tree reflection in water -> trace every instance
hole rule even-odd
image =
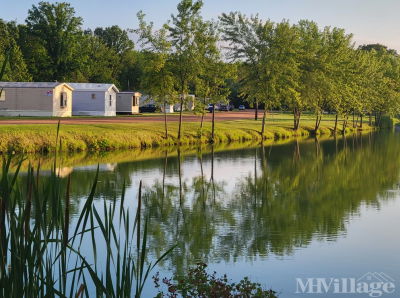
[[[362,205],[377,207],[394,193],[386,191],[397,187],[400,163],[400,140],[397,134],[380,134],[350,137],[338,137],[332,140],[311,139],[306,141],[294,141],[285,145],[265,146],[254,148],[219,151],[214,148],[199,148],[195,154],[186,155],[184,150],[170,151],[159,154],[162,158],[120,163],[113,165],[101,165],[96,198],[113,201],[121,195],[122,188],[126,184],[134,198],[138,181],[147,177],[143,197],[145,210],[143,216],[150,215],[149,236],[149,246],[153,254],[159,256],[166,248],[178,243],[177,247],[165,265],[170,266],[180,272],[196,261],[206,262],[233,261],[244,258],[248,259],[265,258],[272,254],[280,256],[290,255],[297,249],[308,246],[314,240],[333,241],[346,234],[346,225],[351,218],[357,215]],[[74,217],[80,207],[80,202],[86,195],[92,184],[97,166],[73,168],[71,176],[71,188],[69,214]],[[23,185],[27,184],[22,174],[19,182]],[[44,172],[39,185],[47,179]],[[48,211],[49,216],[57,216]]]
[[[177,242],[179,246],[172,256],[171,265],[179,271],[195,261],[213,262],[234,260],[243,257],[250,259],[257,257],[266,257],[270,254],[282,256],[292,254],[295,249],[305,247],[313,240],[333,241],[346,234],[346,224],[352,216],[357,216],[361,204],[379,208],[380,202],[390,196],[388,190],[398,182],[400,159],[399,151],[400,147],[397,136],[373,135],[362,137],[358,136],[327,141],[317,139],[302,143],[296,140],[290,145],[252,149],[254,161],[254,171],[241,178],[229,194],[224,189],[224,177],[219,180],[214,177],[215,159],[224,159],[224,153],[206,155],[205,159],[200,151],[198,159],[201,175],[194,177],[187,193],[184,208],[173,203],[173,194],[162,218],[155,211],[159,200],[156,195],[146,202],[147,211],[156,224],[151,231],[155,253],[159,254],[162,248]],[[203,169],[205,160],[211,165],[210,182],[205,179]],[[181,217],[175,216],[179,212],[183,212]]]

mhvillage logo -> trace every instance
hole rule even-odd
[[[355,278],[296,278],[296,294],[364,294],[370,297],[380,297],[387,294],[393,294],[396,288],[394,279],[384,273],[370,272],[357,279]]]

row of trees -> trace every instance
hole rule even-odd
[[[9,80],[114,82],[122,89],[135,89],[149,95],[162,106],[177,103],[181,105],[178,139],[182,137],[182,111],[189,94],[196,94],[196,104],[203,116],[199,129],[203,129],[204,109],[206,105],[225,101],[234,93],[256,107],[264,106],[261,134],[264,135],[267,111],[273,109],[284,109],[293,112],[295,131],[299,128],[302,114],[307,110],[315,113],[315,132],[319,129],[324,110],[336,113],[335,132],[340,118],[345,131],[350,116],[361,118],[365,115],[375,115],[375,124],[379,125],[383,114],[398,114],[400,105],[400,58],[395,51],[380,45],[369,45],[356,48],[351,36],[342,29],[329,27],[321,28],[314,22],[305,20],[292,24],[285,20],[277,23],[254,16],[249,17],[238,12],[221,15],[218,21],[204,20],[201,14],[202,0],[182,0],[177,7],[177,11],[160,29],[146,21],[144,13],[138,12],[139,27],[134,30],[124,30],[116,26],[82,31],[82,20],[68,3],[53,3],[41,2],[30,10],[25,24],[20,24],[0,22],[0,48],[2,54],[8,49],[11,62],[5,78]],[[139,50],[135,50],[129,34],[138,38]],[[165,114],[165,137],[168,138],[167,118]],[[6,58],[0,54],[0,62]]]

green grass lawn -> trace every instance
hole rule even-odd
[[[178,144],[177,136],[178,122],[169,122],[169,137],[167,141],[164,137],[164,122],[144,123],[98,124],[76,124],[61,125],[60,131],[61,143],[63,151],[109,151],[119,149],[144,148],[159,146],[168,146]],[[44,152],[53,151],[55,147],[57,125],[39,124],[41,125],[0,125],[0,152]],[[269,114],[266,123],[266,131],[263,137],[268,140],[284,139],[299,136],[307,136],[313,134],[315,118],[311,115],[304,115],[301,122],[301,128],[297,131],[293,131],[293,119],[291,114],[280,113],[278,114]],[[216,122],[215,143],[255,141],[262,141],[260,133],[262,121],[261,120],[240,120]],[[200,122],[183,122],[183,136],[181,140],[181,144],[209,143],[211,135],[211,123],[206,121],[201,135],[199,128]],[[324,115],[318,135],[333,135],[334,115]],[[346,133],[350,133],[360,129],[353,127],[350,121]],[[369,131],[373,129],[364,121],[363,131]],[[338,127],[341,128],[341,122]]]

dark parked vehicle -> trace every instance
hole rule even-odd
[[[240,110],[238,111],[244,111],[245,110],[245,106],[243,105],[239,105],[238,109]]]
[[[226,105],[220,105],[219,110],[222,111],[232,111],[233,109],[232,105],[228,105],[230,104]]]
[[[152,113],[156,112],[157,108],[155,105],[151,104],[147,105],[146,105],[139,108],[140,113]]]

